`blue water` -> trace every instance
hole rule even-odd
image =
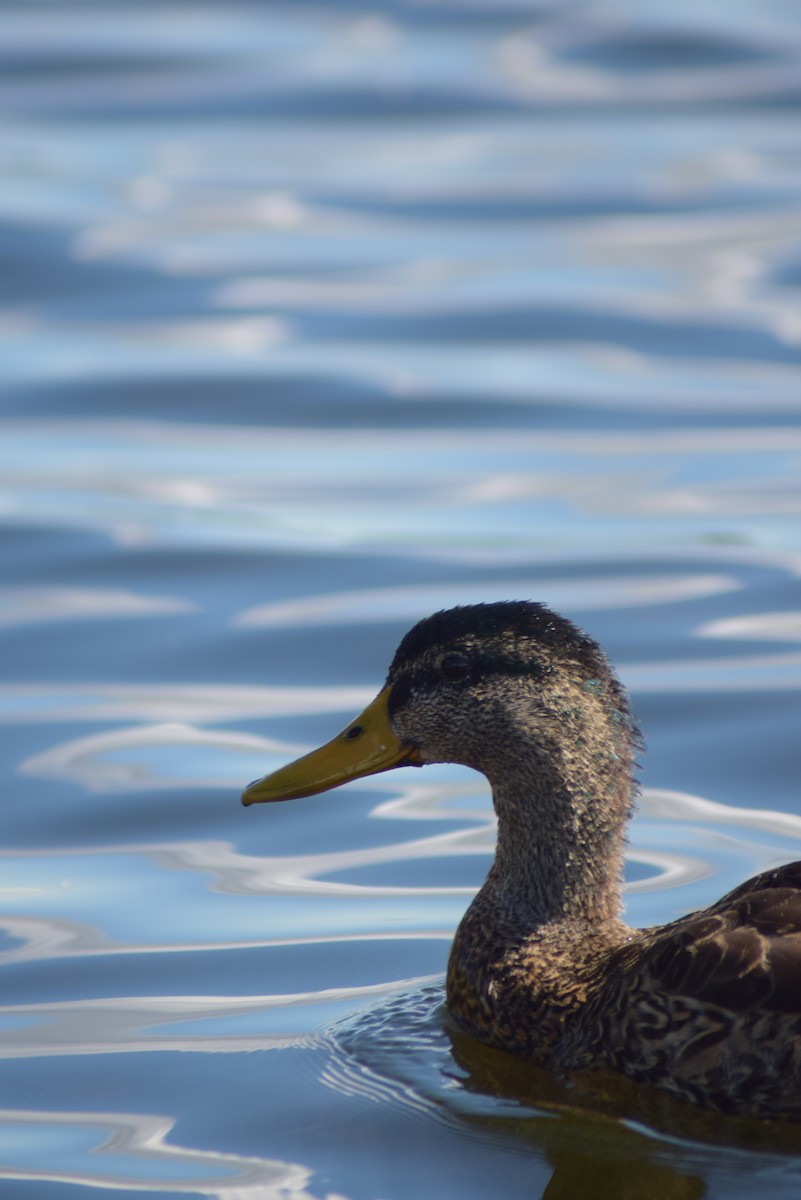
[[[245,812],[240,787],[338,730],[377,690],[400,635],[418,617],[452,603],[519,597],[548,601],[601,640],[630,689],[648,747],[629,851],[627,913],[633,924],[663,921],[712,900],[754,871],[801,855],[798,733],[801,701],[801,11],[792,0],[589,1],[455,0],[218,5],[11,0],[0,11],[0,763],[4,794],[0,883],[0,1195],[28,1200],[187,1195],[233,1200],[547,1197],[791,1200],[801,1190],[801,1135],[651,1107],[642,1098],[574,1094],[539,1076],[513,1077],[453,1033],[442,1005],[442,975],[452,932],[490,862],[494,833],[487,788],[473,772],[445,766],[366,779],[331,795]]]

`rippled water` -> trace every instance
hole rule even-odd
[[[487,789],[474,773],[446,766],[367,779],[334,794],[251,812],[238,806],[241,784],[329,735],[375,693],[400,634],[420,615],[458,601],[532,596],[569,613],[604,643],[629,686],[649,744],[628,862],[630,921],[662,921],[713,899],[753,871],[801,855],[798,735],[801,682],[801,13],[792,0],[562,2],[458,0],[219,5],[10,0],[0,11],[0,483],[0,760],[5,794],[0,885],[0,1192],[13,1198],[200,1195],[225,1200],[521,1196],[792,1198],[801,1189],[801,1136],[632,1097],[613,1080],[573,1092],[476,1047],[449,1026],[440,987],[451,933],[490,861],[494,833]]]

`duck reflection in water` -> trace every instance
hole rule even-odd
[[[632,807],[634,759],[640,743],[625,692],[599,646],[568,620],[535,603],[512,601],[454,608],[424,619],[401,640],[382,691],[361,715],[327,745],[247,787],[245,804],[301,798],[392,767],[440,762],[465,764],[485,774],[491,786],[498,823],[497,849],[489,875],[460,923],[451,952],[447,978],[448,1007],[459,1028],[484,1043],[561,1076],[574,1072],[612,1071],[721,1112],[796,1118],[801,1114],[801,862],[756,876],[708,908],[661,927],[633,930],[620,919],[625,831]]]

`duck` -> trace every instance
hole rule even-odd
[[[330,742],[246,787],[244,805],[300,799],[390,769],[434,763],[462,763],[487,777],[497,818],[497,842],[492,867],[457,928],[448,960],[445,1003],[456,1026],[475,1039],[568,1079],[582,1071],[611,1071],[719,1112],[770,1118],[801,1117],[801,862],[766,871],[743,883],[711,906],[655,928],[631,928],[621,917],[626,832],[636,798],[636,762],[643,745],[627,695],[599,644],[570,620],[537,602],[517,600],[455,607],[424,618],[402,638],[378,696]]]

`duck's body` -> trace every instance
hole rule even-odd
[[[708,909],[655,929],[634,930],[620,923],[594,928],[584,922],[554,923],[527,931],[492,921],[492,905],[480,893],[458,929],[448,967],[448,1006],[465,1031],[495,1046],[561,1073],[611,1067],[638,1081],[655,1084],[678,1096],[724,1111],[766,1116],[801,1116],[801,863],[794,863],[750,880]]]
[[[560,1072],[608,1067],[720,1110],[801,1117],[801,863],[756,877],[708,909],[661,928],[633,931],[620,918],[624,837],[632,802],[634,754],[638,743],[626,697],[599,647],[577,628],[538,604],[510,602],[449,610],[419,623],[402,641],[378,699],[332,743],[246,789],[245,802],[295,798],[395,766],[440,761],[466,763],[488,776],[498,817],[498,844],[492,869],[457,930],[448,966],[447,991],[450,1012],[466,1031],[492,1045]]]

